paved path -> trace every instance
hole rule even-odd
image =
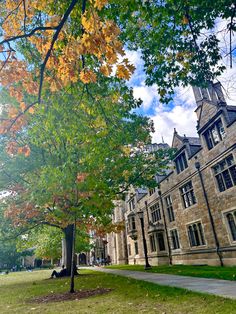
[[[197,292],[213,294],[227,298],[236,299],[236,281],[220,280],[216,279],[200,278],[194,277],[173,275],[167,274],[151,273],[145,272],[124,270],[112,269],[108,269],[101,267],[84,267],[87,269],[104,272],[106,273],[123,276],[146,281],[162,285],[182,288],[190,290]]]

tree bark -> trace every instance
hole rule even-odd
[[[71,272],[72,259],[72,255],[73,239],[73,224],[71,224],[64,228],[63,230],[65,237],[65,243],[66,247],[65,252],[66,252],[66,256],[65,261],[66,259],[66,264],[65,266],[67,271],[67,275],[70,276]]]
[[[73,230],[72,247],[72,256],[71,260],[72,258],[71,271],[71,278],[70,289],[70,293],[74,293],[75,292],[74,285],[74,279],[76,267],[75,254],[75,246],[76,230],[76,219],[75,217],[74,227],[73,225]]]

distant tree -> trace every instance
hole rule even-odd
[[[61,245],[63,234],[60,229],[42,225],[35,229],[30,230],[24,235],[18,237],[17,246],[18,251],[24,251],[29,249],[33,249],[36,258],[44,259],[53,261],[54,260],[59,260],[62,254]]]
[[[22,252],[18,252],[16,245],[16,241],[14,240],[7,241],[3,239],[0,238],[0,269],[10,269],[14,266],[18,266],[22,264],[21,263]]]

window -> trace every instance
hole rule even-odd
[[[167,210],[169,221],[170,222],[174,221],[175,219],[174,213],[173,209],[171,196],[170,195],[166,197],[165,200]]]
[[[180,189],[181,194],[185,208],[189,207],[196,203],[196,199],[194,193],[192,183],[190,180],[188,183],[187,183],[183,186]]]
[[[165,251],[165,243],[164,236],[162,232],[157,232],[155,233],[150,235],[149,239],[150,241],[150,246],[151,252],[161,251]]]
[[[178,174],[188,167],[186,156],[184,151],[183,153],[178,156],[175,160],[176,170]]]
[[[151,214],[151,218],[153,223],[158,222],[156,221],[161,220],[161,214],[160,210],[159,203],[156,203],[156,204],[150,207]]]
[[[150,235],[149,240],[150,238],[150,246],[151,252],[155,252],[156,251],[156,247],[155,236],[154,235]]]
[[[227,157],[214,166],[213,169],[218,186],[219,191],[221,192],[232,187],[236,184],[236,167],[234,159],[232,154]]]
[[[128,244],[128,254],[130,257],[131,253],[131,246],[132,245]]]
[[[131,211],[135,209],[135,201],[133,197],[129,202],[129,206],[130,210]]]
[[[205,245],[204,235],[203,232],[202,225],[199,221],[198,223],[195,223],[189,226],[188,227],[188,233],[190,245],[191,247]]]
[[[203,95],[201,87],[198,87],[199,92],[201,99],[203,99]]]
[[[133,215],[129,217],[128,220],[128,227],[130,231],[132,230],[136,230],[136,227],[135,216]]]
[[[221,119],[219,119],[203,134],[205,138],[207,145],[207,146],[209,150],[211,149],[219,143],[225,136],[225,132]]]
[[[139,252],[138,251],[138,242],[134,242],[135,254],[136,256]]]
[[[151,188],[150,190],[149,188],[149,194],[150,196],[154,194],[155,192],[155,188]]]
[[[171,237],[172,245],[173,250],[179,249],[180,247],[179,239],[177,229],[173,229],[175,230],[171,230],[170,233]]]
[[[231,237],[233,241],[236,241],[236,211],[230,213],[229,212],[226,216],[230,232]]]
[[[159,248],[159,251],[164,251],[165,249],[165,245],[163,233],[157,233],[157,240]]]

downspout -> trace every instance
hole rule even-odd
[[[208,212],[210,222],[215,243],[216,248],[216,252],[219,258],[220,264],[222,266],[224,266],[223,262],[223,258],[221,253],[220,250],[220,246],[216,231],[215,226],[214,220],[212,215],[210,206],[209,204],[208,195],[207,195],[203,179],[201,170],[200,169],[200,162],[196,161],[198,162],[195,162],[195,167],[197,170],[199,176],[202,189],[204,197]]]
[[[169,265],[172,265],[172,257],[170,244],[169,239],[167,228],[165,213],[164,209],[162,196],[161,191],[159,186],[158,193],[160,200],[161,209],[163,217],[164,226],[167,242],[168,253],[169,261]]]

